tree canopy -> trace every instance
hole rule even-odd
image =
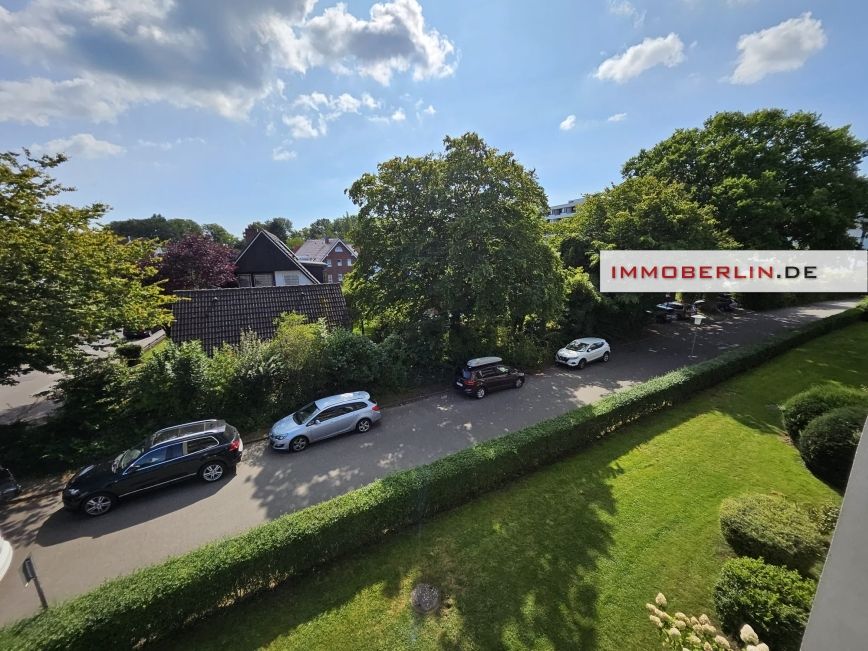
[[[259,231],[264,230],[269,232],[278,237],[281,241],[286,242],[293,234],[293,225],[290,219],[280,217],[275,217],[264,222],[260,221],[255,221],[249,224],[245,229],[243,234],[244,242],[250,243]]]
[[[846,233],[868,209],[868,180],[859,174],[858,166],[868,152],[868,144],[852,135],[848,126],[835,129],[823,124],[817,114],[804,112],[789,113],[779,109],[768,109],[746,114],[739,112],[721,112],[706,120],[702,128],[679,129],[670,137],[627,161],[621,170],[626,178],[648,175],[682,183],[700,204],[713,207],[721,228],[726,230],[743,249],[819,249],[852,248],[856,244]]]
[[[13,152],[0,153],[0,277],[4,278],[0,286],[0,332],[0,383],[13,383],[16,373],[32,369],[44,371],[67,368],[70,362],[82,356],[80,345],[94,340],[110,330],[124,326],[143,328],[170,321],[171,315],[165,308],[172,300],[158,285],[149,282],[155,271],[152,266],[139,263],[151,253],[156,242],[150,240],[135,240],[125,245],[112,230],[99,227],[94,222],[105,214],[106,205],[94,204],[80,208],[54,201],[55,197],[73,189],[61,186],[49,172],[67,159],[63,155],[32,158],[26,150],[23,156]]]
[[[202,233],[213,241],[236,249],[240,246],[241,240],[229,232],[222,226],[216,223],[202,224]]]
[[[158,271],[159,277],[166,279],[165,288],[171,291],[182,289],[202,289],[219,287],[235,282],[235,260],[238,253],[230,247],[217,242],[206,236],[190,234],[177,242],[171,242],[167,245],[159,262]]]
[[[148,218],[140,219],[132,219],[113,221],[107,224],[107,228],[123,237],[133,239],[154,239],[162,241],[179,241],[185,236],[191,234],[201,235],[203,231],[201,226],[193,220],[176,218],[168,219],[159,214],[155,214]]]
[[[363,314],[375,314],[406,321],[432,314],[487,326],[506,323],[517,330],[527,317],[550,318],[558,314],[563,296],[563,277],[557,256],[543,239],[543,214],[547,207],[547,198],[535,175],[518,163],[511,152],[502,153],[486,144],[477,134],[469,133],[457,138],[445,138],[445,152],[418,157],[394,158],[378,165],[377,174],[365,174],[347,190],[352,201],[360,207],[354,241],[361,250],[346,287]]]

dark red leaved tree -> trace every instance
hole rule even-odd
[[[166,289],[172,291],[180,289],[197,289],[214,288],[235,283],[235,259],[238,253],[231,248],[202,235],[187,235],[179,241],[167,244],[159,265],[159,276],[167,280]]]

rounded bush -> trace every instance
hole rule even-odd
[[[760,559],[742,557],[726,561],[715,586],[713,598],[717,614],[725,631],[735,636],[744,623],[750,624],[758,634],[760,638],[776,651],[797,651],[808,619],[817,582],[801,576],[798,572],[766,563]]]
[[[839,407],[862,404],[868,406],[868,393],[858,389],[833,385],[820,385],[811,388],[790,398],[781,408],[784,425],[789,435],[794,442],[798,442],[802,432],[809,423],[820,415]]]
[[[722,534],[734,551],[740,555],[764,559],[770,563],[786,566],[806,573],[821,555],[824,548],[824,540],[815,524],[802,509],[780,496],[755,494],[726,499],[722,502],[720,510],[720,523]]]
[[[865,406],[848,406],[835,409],[811,421],[802,433],[799,446],[802,457],[807,467],[817,476],[830,484],[839,488],[845,487],[868,411]]]

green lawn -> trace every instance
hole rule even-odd
[[[868,325],[859,323],[793,351],[759,369],[702,394],[684,404],[619,431],[603,443],[402,534],[208,620],[176,638],[177,649],[443,649],[599,649],[614,650],[658,648],[643,605],[662,589],[675,610],[712,613],[711,590],[722,562],[730,553],[719,533],[717,514],[721,499],[744,492],[777,492],[804,503],[838,502],[839,496],[805,470],[796,450],[783,438],[776,404],[817,382],[833,381],[851,385],[868,384]],[[439,615],[422,619],[408,607],[409,590],[421,579],[443,587],[447,599]]]

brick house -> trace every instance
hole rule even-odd
[[[326,237],[326,238],[308,240],[295,249],[295,256],[304,264],[315,263],[324,264],[322,282],[327,283],[342,283],[344,276],[351,271],[352,267],[357,262],[357,252],[352,246],[341,239]]]
[[[261,230],[236,259],[236,276],[239,287],[254,287],[310,285],[323,283],[323,271],[326,266],[324,262],[310,261],[301,261],[279,238],[267,231]]]

